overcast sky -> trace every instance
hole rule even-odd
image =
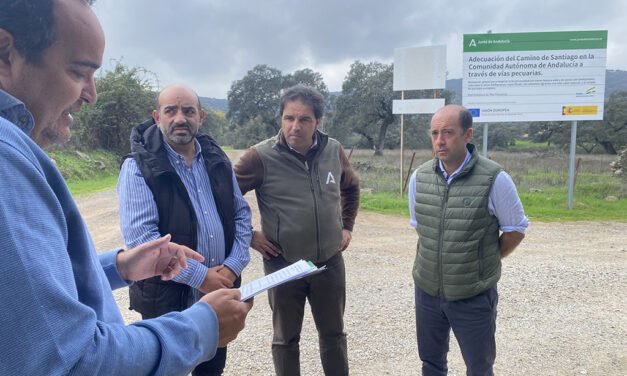
[[[256,64],[266,64],[287,74],[301,68],[310,68],[321,73],[330,91],[339,91],[350,64],[356,60],[392,63],[394,48],[433,45],[446,45],[448,78],[460,78],[462,73],[462,34],[484,33],[491,29],[492,33],[591,30],[608,30],[607,68],[627,70],[627,0],[530,0],[522,1],[470,0],[440,1],[408,0],[304,0],[298,1],[276,0],[126,0],[98,0],[93,7],[103,26],[107,40],[103,70],[111,69],[114,60],[121,60],[126,66],[141,66],[158,76],[157,89],[172,83],[181,83],[191,86],[202,96],[225,98],[233,81],[241,79]]]

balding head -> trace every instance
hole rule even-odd
[[[162,89],[157,96],[156,101],[156,106],[158,111],[162,104],[162,97],[164,101],[166,98],[170,99],[173,97],[188,97],[192,96],[195,97],[195,100],[198,110],[200,110],[201,106],[199,97],[195,91],[189,87],[181,84],[173,84]]]
[[[433,116],[433,118],[439,117],[443,117],[452,118],[456,117],[458,125],[465,131],[470,128],[472,128],[473,122],[472,118],[472,114],[463,106],[455,104],[449,104],[439,109]]]

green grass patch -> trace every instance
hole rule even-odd
[[[576,187],[573,196],[573,208],[569,210],[567,201],[568,195],[568,188],[547,188],[539,192],[521,192],[520,195],[525,211],[530,219],[545,222],[576,221],[581,220],[603,220],[627,222],[627,199],[621,199],[617,201],[609,201],[604,198],[605,196],[599,194],[598,188],[605,190],[605,186],[595,187],[590,186],[580,188]]]
[[[408,202],[406,198],[400,198],[398,194],[388,193],[383,193],[365,194],[360,196],[360,209],[363,210],[373,211],[381,213],[409,217]]]
[[[90,180],[80,181],[67,181],[68,187],[72,195],[76,197],[101,191],[110,189],[115,188],[118,179],[118,175],[109,175]]]
[[[567,196],[567,188],[550,188],[541,192],[528,192],[520,193],[521,200],[526,214],[531,221],[552,222],[590,220],[601,220],[627,222],[627,200],[623,199],[616,201],[608,201],[595,195],[575,192],[573,199],[573,209],[568,209]],[[360,196],[360,210],[372,211],[387,214],[403,216],[409,218],[408,200],[406,196],[401,198],[398,194],[388,193],[375,193]]]
[[[529,140],[516,139],[513,145],[508,146],[508,150],[515,151],[543,150],[556,149],[555,145],[549,145],[548,142],[533,142]]]
[[[108,189],[115,187],[119,172],[120,161],[121,157],[111,152],[100,150],[95,150],[87,152],[82,152],[74,150],[56,150],[47,152],[48,156],[52,159],[65,179],[70,191],[74,195],[82,195]]]

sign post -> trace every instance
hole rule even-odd
[[[393,91],[401,91],[401,100],[393,100],[393,114],[400,114],[400,187],[400,194],[403,195],[404,161],[404,114],[433,113],[445,104],[443,98],[404,100],[405,91],[410,90],[440,89],[445,88],[446,76],[446,46],[438,46],[399,48],[394,51]]]

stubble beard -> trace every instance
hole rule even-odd
[[[193,127],[189,124],[180,125],[174,126],[168,129],[166,136],[172,143],[179,145],[186,145],[192,142],[197,133],[193,131]],[[174,132],[177,128],[181,128],[186,127],[189,133],[186,135],[175,135]]]

